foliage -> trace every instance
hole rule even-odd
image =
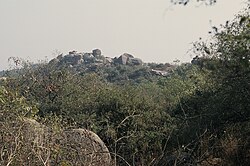
[[[96,112],[97,114],[97,121],[100,132],[98,132],[100,136],[107,137],[111,150],[123,156],[126,156],[126,159],[132,163],[148,163],[152,161],[154,157],[161,155],[163,151],[161,143],[170,133],[170,132],[173,127],[172,120],[168,113],[164,112],[164,97],[160,97],[161,90],[155,85],[148,85],[131,86],[127,85],[124,87],[115,87],[102,91],[97,97],[98,104]],[[133,157],[127,158],[132,155]]]
[[[23,138],[25,137],[23,131],[25,129],[25,125],[23,122],[24,118],[29,117],[34,117],[34,116],[38,110],[35,105],[29,104],[24,97],[20,96],[17,92],[10,90],[2,85],[0,88],[0,130],[1,139],[0,142],[0,165],[14,165],[18,163],[22,163],[22,160],[25,160],[25,158],[29,157],[34,160],[34,153],[24,146]],[[39,164],[35,160],[33,163]]]
[[[243,135],[249,133],[249,106],[250,101],[249,92],[250,73],[249,62],[249,36],[250,32],[249,15],[249,9],[243,15],[239,15],[236,19],[217,30],[214,35],[211,43],[199,42],[195,44],[196,56],[192,63],[199,67],[201,72],[207,72],[205,87],[201,87],[197,92],[190,96],[185,96],[181,98],[173,114],[177,117],[179,129],[176,133],[179,143],[185,147],[185,149],[194,155],[198,161],[210,160],[212,158],[219,158],[226,161],[227,164],[236,165],[246,164],[248,162],[247,157],[249,154],[249,138],[242,142],[239,140],[244,139]],[[242,149],[235,149],[234,155],[231,153],[226,155],[222,152],[229,150],[231,142],[237,148],[242,145]],[[236,130],[226,132],[232,126],[242,129],[240,133]],[[204,152],[202,142],[207,142]]]
[[[149,63],[141,66],[125,65],[96,65],[89,64],[75,68],[65,65],[59,67],[52,63],[43,63],[35,65],[25,65],[22,69],[14,70],[6,80],[1,80],[0,100],[1,106],[1,118],[1,128],[10,127],[21,117],[32,117],[57,130],[75,127],[79,127],[89,129],[97,133],[106,144],[110,151],[115,164],[122,165],[183,165],[194,164],[207,165],[211,163],[219,165],[246,165],[249,161],[250,143],[249,136],[250,130],[249,126],[250,80],[250,35],[250,26],[249,11],[248,9],[231,22],[227,22],[224,26],[215,29],[209,42],[198,41],[194,45],[194,53],[195,57],[191,63],[178,65]],[[154,75],[151,69],[170,72],[167,76]],[[10,161],[6,156],[2,163]],[[9,130],[0,130],[2,134]]]

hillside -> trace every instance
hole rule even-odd
[[[89,160],[89,155],[105,153],[107,159],[111,161],[112,165],[134,165],[138,166],[155,165],[159,166],[168,165],[198,165],[202,166],[215,165],[248,165],[250,157],[250,74],[249,30],[250,26],[249,11],[222,27],[213,34],[213,40],[208,42],[200,41],[194,43],[194,58],[191,63],[175,65],[167,63],[163,64],[147,63],[127,53],[115,58],[111,58],[103,56],[100,49],[96,49],[89,53],[80,53],[72,51],[65,55],[60,55],[47,63],[34,64],[20,63],[22,67],[18,69],[4,72],[0,81],[0,132],[1,136],[0,143],[0,165],[27,163],[35,165],[45,165],[49,163],[53,165],[72,165]],[[35,127],[23,132],[20,121],[27,118],[37,121],[42,127],[38,127],[42,133],[51,132],[50,138],[42,135],[24,145],[22,138],[27,138],[27,134],[32,134]],[[93,153],[84,153],[79,143],[85,137],[83,131],[92,131],[98,135],[98,142],[97,147],[101,144],[105,151],[99,152],[92,149]],[[57,138],[71,139],[69,134],[77,128],[81,128],[78,133],[73,133],[79,136],[79,140],[74,142],[70,141],[61,141]],[[42,150],[46,152],[46,156],[42,156]],[[27,152],[32,159],[25,157]],[[39,147],[35,142],[40,141]],[[78,152],[84,155],[79,156]]]
[[[126,53],[114,58],[107,57],[101,54],[101,49],[96,49],[89,53],[84,53],[75,51],[71,51],[65,55],[61,54],[47,63],[41,64],[26,64],[25,60],[21,60],[20,64],[29,68],[29,70],[33,68],[38,68],[45,65],[52,69],[56,71],[61,70],[67,70],[75,74],[82,75],[91,73],[95,73],[104,79],[109,82],[118,83],[122,84],[128,82],[133,82],[138,83],[144,80],[149,80],[159,77],[157,76],[169,77],[177,67],[177,64],[164,63],[144,63],[141,59],[137,58],[130,54]],[[8,70],[6,71],[1,71],[0,76],[4,77],[7,76],[13,76],[17,73],[21,73],[26,69],[21,67],[19,71],[19,69]]]
[[[79,74],[84,74],[93,72],[103,77],[110,82],[119,82],[131,80],[135,81],[135,82],[141,79],[149,79],[155,75],[162,76],[168,76],[176,67],[176,65],[172,65],[168,63],[164,64],[148,63],[144,63],[141,59],[137,58],[130,54],[125,53],[118,57],[113,58],[107,57],[101,54],[101,49],[96,49],[89,53],[79,53],[76,51],[71,51],[65,55],[61,54],[56,57],[49,62],[49,65],[53,65],[56,69],[67,68],[71,68],[71,70]]]

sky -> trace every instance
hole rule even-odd
[[[191,3],[186,6],[172,6],[169,0],[0,0],[0,70],[5,70],[9,68],[8,57],[19,57],[29,61],[36,62],[39,60],[49,60],[56,57],[56,54],[60,52],[66,54],[70,51],[75,50],[79,52],[90,52],[96,48],[101,49],[104,56],[113,57],[119,56],[124,53],[128,53],[140,58],[145,62],[152,62],[161,63],[172,62],[178,58],[181,62],[187,62],[191,60],[190,52],[188,52],[192,46],[192,42],[197,41],[201,37],[206,39],[212,26],[217,26],[224,23],[228,20],[232,20],[236,14],[246,6],[243,0],[218,0],[216,4],[212,6],[200,6],[196,3]]]

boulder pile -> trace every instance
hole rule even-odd
[[[126,53],[123,54],[118,57],[112,58],[103,56],[101,50],[99,49],[95,49],[90,53],[81,53],[83,52],[78,53],[77,51],[70,51],[69,53],[65,55],[61,54],[57,57],[51,60],[50,63],[54,63],[58,65],[62,65],[64,64],[74,66],[85,64],[106,64],[113,65],[111,64],[128,65],[142,65],[143,63],[141,59],[137,58],[136,58],[130,54]]]

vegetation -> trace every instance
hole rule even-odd
[[[194,58],[191,63],[177,65],[162,64],[101,66],[87,71],[85,67],[75,70],[68,66],[59,67],[51,63],[43,63],[35,65],[26,65],[21,69],[5,73],[6,79],[1,79],[0,100],[0,131],[1,135],[0,146],[0,165],[14,165],[21,157],[12,152],[17,150],[17,138],[14,134],[18,134],[16,125],[19,120],[26,117],[33,118],[47,126],[51,126],[58,131],[63,128],[79,127],[88,129],[98,134],[108,147],[111,153],[114,165],[204,165],[248,165],[250,157],[250,71],[250,26],[249,8],[237,17],[231,22],[227,22],[223,27],[217,27],[208,43],[201,41],[194,43]],[[163,69],[171,66],[171,72],[168,76],[154,75],[150,69]],[[25,151],[17,151],[24,156],[28,154],[29,149]],[[53,143],[50,148],[56,149]]]

